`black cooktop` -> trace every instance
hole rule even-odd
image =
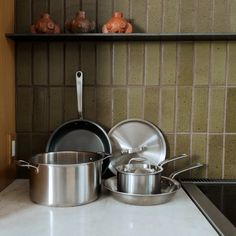
[[[197,185],[198,187],[211,201],[230,221],[236,228],[236,184],[223,183],[219,184]]]
[[[197,179],[182,179],[181,182],[184,189],[190,197],[199,208],[220,235],[230,236],[232,235],[236,236],[236,180]]]

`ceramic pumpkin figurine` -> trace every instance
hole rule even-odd
[[[46,33],[51,34],[56,33],[60,33],[60,27],[56,24],[53,21],[48,13],[43,13],[42,15],[41,13],[40,19],[38,19],[35,23],[35,24],[30,27],[30,31],[33,33]]]
[[[132,26],[127,20],[123,18],[123,13],[121,12],[114,12],[112,18],[107,21],[107,23],[103,25],[102,30],[103,33],[132,33]]]
[[[86,17],[86,15],[84,11],[78,11],[75,16],[71,21],[65,23],[66,28],[71,32],[74,33],[84,33],[91,32],[95,30],[95,21],[89,21]]]

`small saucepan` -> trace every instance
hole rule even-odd
[[[148,159],[138,157],[138,158],[131,158],[128,164],[122,165],[116,167],[117,173],[117,185],[118,191],[127,193],[136,194],[155,194],[160,193],[161,186],[160,184],[161,180],[161,176],[163,169],[163,165],[167,164],[167,163],[189,157],[185,154],[175,157],[167,159],[158,164],[154,164],[147,160]],[[140,161],[143,163],[131,163],[134,161]]]

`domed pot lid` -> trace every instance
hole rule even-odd
[[[112,146],[113,154],[111,158],[110,157],[110,162],[108,167],[115,176],[117,172],[116,169],[117,166],[127,164],[131,158],[136,157],[142,157],[147,159],[151,162],[153,162],[157,164],[166,159],[166,143],[163,135],[159,128],[151,123],[147,121],[140,119],[127,119],[117,124],[109,131],[108,135],[110,139]]]

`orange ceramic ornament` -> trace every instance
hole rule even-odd
[[[123,13],[121,12],[114,12],[112,18],[108,20],[108,21],[104,26],[103,24],[102,31],[104,33],[132,33],[132,26],[127,20],[123,18]]]
[[[74,33],[84,33],[91,32],[95,30],[95,26],[96,26],[94,21],[91,21],[91,22],[87,19],[84,11],[78,11],[75,16],[71,21],[65,23],[66,28],[71,32]]]
[[[30,31],[33,33],[43,33],[47,34],[60,33],[60,29],[58,25],[53,22],[49,14],[47,13],[42,13],[40,19],[37,20],[34,25],[31,26]]]

